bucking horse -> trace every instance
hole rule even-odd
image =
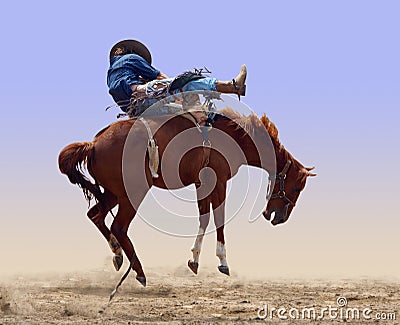
[[[269,176],[269,188],[265,190],[268,202],[262,215],[274,225],[286,222],[295,206],[301,192],[305,187],[307,178],[315,175],[291,155],[279,141],[277,128],[265,114],[260,119],[254,114],[244,116],[230,109],[225,109],[213,114],[212,128],[208,128],[206,132],[195,122],[189,111],[178,114],[132,118],[115,122],[97,134],[93,141],[73,143],[65,147],[59,155],[59,167],[61,172],[69,177],[70,182],[81,187],[87,200],[94,198],[97,203],[88,210],[87,215],[104,236],[114,254],[113,261],[115,267],[118,271],[123,263],[123,251],[130,263],[130,268],[136,272],[136,279],[145,287],[146,277],[131,240],[127,234],[129,226],[146,194],[153,185],[163,189],[178,189],[195,183],[199,215],[199,230],[192,249],[192,257],[188,262],[189,268],[197,275],[199,264],[199,258],[203,237],[208,226],[212,207],[217,236],[217,245],[216,254],[220,261],[218,268],[220,272],[229,275],[224,236],[225,206],[227,181],[233,177],[242,165],[247,165],[261,168],[267,171]],[[109,229],[105,223],[106,216],[118,204],[118,210]],[[157,146],[156,159],[150,151],[150,141]],[[159,162],[154,165],[154,158]]]

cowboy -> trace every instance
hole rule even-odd
[[[168,80],[168,76],[152,66],[152,58],[150,52],[145,45],[136,40],[123,40],[114,45],[109,54],[110,64],[107,75],[107,84],[109,88],[109,93],[124,112],[127,111],[132,94],[142,96],[146,96],[146,88],[149,82],[156,80]],[[241,70],[237,77],[229,81],[220,81],[215,78],[201,76],[190,81],[180,88],[174,91],[175,93],[189,91],[214,91],[222,93],[231,93],[236,94],[240,97],[245,95],[247,70],[245,65],[242,65]]]

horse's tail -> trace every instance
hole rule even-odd
[[[94,197],[99,201],[102,194],[99,186],[97,183],[93,184],[84,173],[85,170],[90,171],[90,167],[94,152],[94,142],[77,142],[79,143],[74,143],[67,146],[59,153],[59,168],[62,173],[68,176],[69,179],[72,184],[77,184],[83,191],[85,197],[88,202]]]

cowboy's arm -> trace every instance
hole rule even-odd
[[[143,78],[150,81],[156,79],[158,79],[158,76],[162,73],[157,69],[155,68],[151,65],[144,59],[139,56],[135,55],[134,55],[127,57],[127,64],[138,74]]]
[[[168,79],[169,77],[165,74],[161,72],[160,72],[155,79],[159,80]],[[143,78],[140,78],[142,82],[146,83],[147,82],[151,81],[152,80],[147,80]]]

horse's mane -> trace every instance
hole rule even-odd
[[[302,164],[295,159],[290,152],[288,152],[285,148],[280,142],[278,136],[278,130],[274,123],[264,113],[262,117],[258,118],[256,114],[252,113],[251,115],[247,116],[241,114],[234,110],[230,108],[226,108],[219,111],[218,112],[224,116],[231,120],[232,125],[236,125],[238,131],[242,133],[243,137],[244,135],[253,133],[258,128],[264,127],[268,133],[271,139],[274,144],[277,151],[282,153],[285,161],[289,159],[301,169],[303,168]],[[299,173],[299,179],[302,178],[307,177],[307,173]]]
[[[217,112],[225,116],[233,121],[232,124],[235,123],[237,124],[239,128],[243,129],[246,133],[252,134],[256,129],[264,127],[270,136],[273,141],[280,147],[280,142],[278,136],[278,130],[274,123],[267,117],[265,113],[260,119],[256,114],[253,113],[248,116],[243,115],[236,111],[230,108],[225,108]]]

